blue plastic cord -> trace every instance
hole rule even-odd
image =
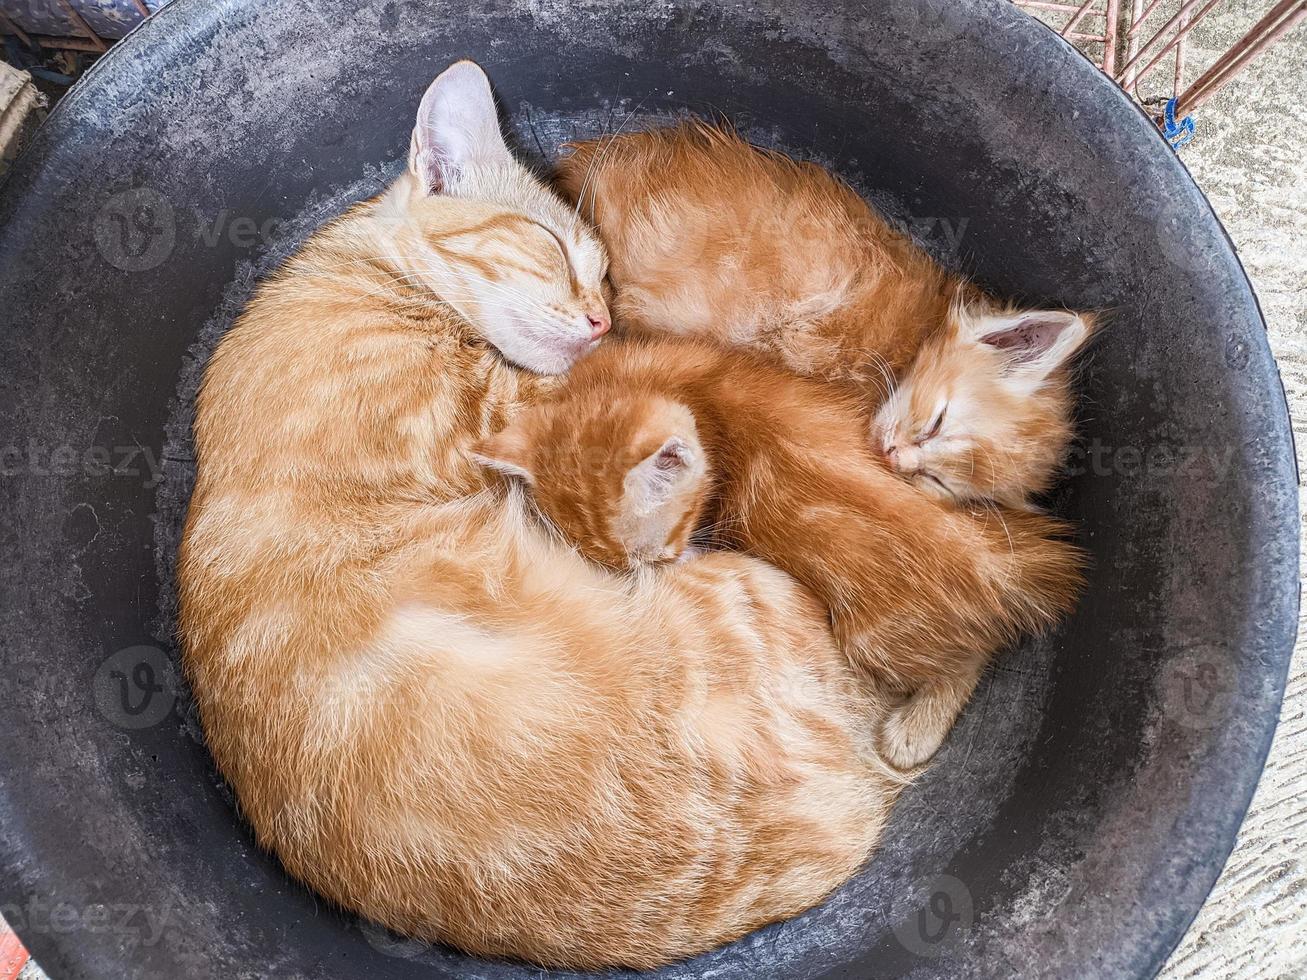
[[[1163,134],[1173,149],[1177,149],[1191,141],[1195,134],[1195,125],[1191,116],[1187,116],[1177,124],[1175,117],[1177,98],[1172,97],[1166,104],[1164,114],[1164,123]]]

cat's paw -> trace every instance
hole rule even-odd
[[[893,767],[902,771],[913,770],[929,761],[941,747],[947,734],[947,728],[942,728],[921,712],[919,703],[914,699],[910,699],[903,704],[892,710],[882,726],[880,750],[882,757]]]

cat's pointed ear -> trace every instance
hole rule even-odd
[[[654,452],[631,468],[625,479],[625,493],[637,513],[648,513],[666,503],[686,482],[698,478],[703,472],[702,454],[697,445],[682,437],[674,435],[670,437]]]
[[[470,165],[512,162],[512,157],[501,134],[498,116],[488,78],[478,64],[465,60],[451,65],[431,83],[420,104],[410,146],[409,167],[427,193],[439,193],[447,190]]]
[[[1011,375],[1038,384],[1067,364],[1083,346],[1092,332],[1093,322],[1088,316],[1067,311],[1043,310],[998,314],[985,314],[975,317],[970,325],[975,342],[1002,352],[1009,363]]]
[[[529,446],[524,429],[518,425],[509,427],[473,446],[471,452],[472,459],[481,466],[513,479],[520,479],[529,486],[535,486],[535,477],[530,467],[530,457]]]

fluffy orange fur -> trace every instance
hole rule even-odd
[[[1021,632],[1045,629],[1069,609],[1079,585],[1077,552],[1061,538],[1066,528],[1050,518],[996,507],[967,510],[951,507],[894,478],[859,438],[867,423],[859,402],[831,384],[805,379],[744,353],[682,341],[638,341],[606,346],[573,368],[561,387],[475,451],[487,464],[527,480],[545,517],[588,557],[618,568],[682,555],[695,529],[707,527],[710,539],[766,559],[811,588],[830,609],[834,634],[855,665],[903,695],[935,683],[957,684],[973,680],[993,652]]]
[[[887,716],[885,699],[855,676],[831,637],[825,608],[790,577],[757,558],[722,551],[636,579],[591,565],[531,520],[521,495],[484,476],[467,451],[557,384],[551,377],[592,347],[606,259],[586,225],[507,154],[484,75],[464,62],[439,77],[421,103],[408,172],[386,193],[319,231],[258,293],[208,365],[196,412],[197,476],[178,567],[184,660],[211,751],[262,845],[276,853],[289,871],[332,901],[397,931],[480,953],[569,968],[651,967],[703,951],[814,905],[867,860],[904,779],[880,762],[872,738]]]
[[[942,330],[957,292],[979,297],[979,292],[945,270],[872,211],[852,189],[820,167],[756,148],[726,130],[695,121],[681,125],[574,144],[555,175],[560,189],[599,230],[609,253],[617,320],[631,330],[671,333],[765,351],[796,372],[867,385],[886,395],[888,383],[908,368],[925,338]]]
[[[610,255],[617,319],[629,332],[687,335],[763,352],[798,373],[855,384],[877,416],[870,438],[894,470],[928,492],[959,503],[993,499],[1016,508],[1052,483],[1071,437],[1068,363],[1092,332],[1089,318],[1066,312],[1010,309],[997,304],[962,277],[948,272],[871,209],[852,189],[819,167],[753,147],[730,132],[699,122],[576,144],[557,170],[558,185],[598,227]],[[1010,346],[1013,337],[1034,342]]]
[[[872,210],[851,188],[821,168],[753,147],[729,131],[693,120],[682,125],[575,144],[556,172],[558,186],[598,226],[610,256],[617,320],[633,335],[690,335],[756,351],[800,374],[851,384],[873,417],[868,436],[891,470],[925,492],[960,509],[995,501],[1010,510],[1031,509],[1031,498],[1053,484],[1073,434],[1070,365],[1093,331],[1093,319],[1081,313],[1004,307],[960,275],[950,273]],[[922,763],[933,753],[972,692],[976,676],[965,670],[923,685],[887,719],[882,747],[887,757],[904,767]]]
[[[944,331],[925,340],[909,372],[877,410],[871,429],[873,443],[896,472],[937,496],[961,502],[991,499],[1013,508],[1030,507],[1030,497],[1047,491],[1056,480],[1074,434],[1071,364],[1091,335],[1095,321],[1086,315],[1058,311],[974,310],[956,306]]]

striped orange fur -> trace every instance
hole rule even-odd
[[[771,562],[811,588],[829,608],[835,636],[855,667],[905,696],[926,687],[969,692],[992,654],[1022,633],[1045,630],[1069,610],[1080,585],[1079,558],[1059,522],[1018,508],[953,506],[895,478],[859,437],[868,423],[857,397],[838,387],[792,374],[749,354],[685,341],[649,340],[609,344],[576,366],[560,388],[475,450],[489,465],[526,480],[545,518],[591,559],[618,568],[677,559],[700,530],[699,543],[734,547]],[[890,746],[891,759],[904,760],[906,750]]]
[[[630,333],[690,336],[757,351],[800,373],[854,385],[876,413],[870,440],[901,476],[945,500],[995,500],[1016,508],[1054,481],[1071,435],[1067,364],[1092,331],[1090,318],[1057,310],[1023,310],[998,304],[962,276],[949,272],[868,206],[852,189],[820,167],[752,146],[728,130],[694,121],[675,126],[575,144],[558,166],[557,184],[599,228],[610,256],[617,319]]]
[[[259,840],[295,875],[331,901],[397,931],[479,953],[568,968],[651,967],[703,951],[812,906],[855,871],[871,853],[904,779],[879,760],[872,737],[887,715],[884,696],[856,676],[831,638],[825,607],[789,576],[757,558],[722,552],[635,579],[593,566],[536,525],[519,493],[486,478],[468,451],[558,384],[553,377],[591,349],[602,309],[603,249],[581,219],[507,154],[481,70],[461,62],[435,81],[419,109],[408,173],[384,194],[322,229],[257,294],[208,365],[196,411],[197,476],[178,567],[184,661],[211,751]]]
[[[1073,433],[1070,366],[1094,330],[1092,316],[1060,310],[1024,309],[1000,304],[960,275],[949,272],[869,207],[852,189],[822,168],[752,146],[726,129],[691,120],[681,125],[574,144],[558,166],[557,185],[599,228],[610,257],[617,321],[630,336],[695,336],[728,347],[746,348],[801,374],[851,386],[870,419],[863,434],[892,471],[924,492],[959,508],[998,503],[1009,511],[1032,509],[1031,496],[1049,489],[1060,471]],[[938,747],[975,686],[975,669],[924,684],[887,720],[882,748],[888,757],[904,768],[924,762]]]

